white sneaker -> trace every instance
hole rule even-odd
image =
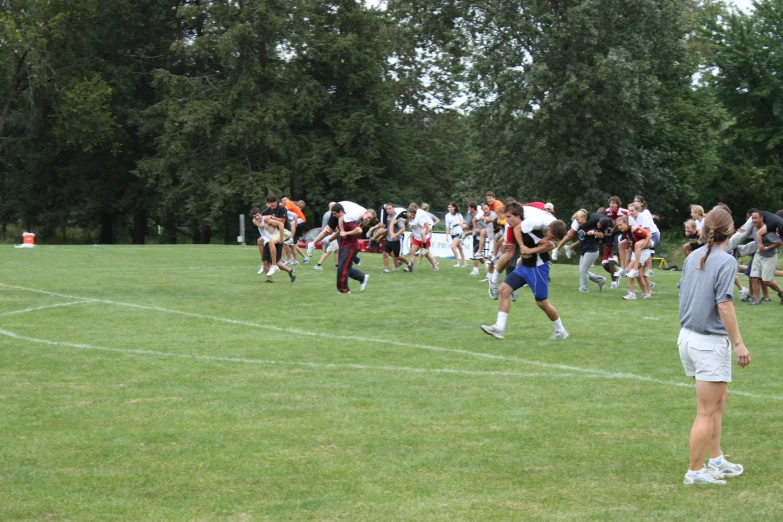
[[[651,291],[655,286],[655,282],[649,282],[649,287]]]
[[[490,276],[488,275],[486,275],[483,279],[478,282],[490,282]]]
[[[512,302],[516,302],[518,298],[518,290],[515,290],[511,293],[510,298]]]
[[[490,297],[496,301],[499,297],[499,283],[495,282],[494,283],[490,281],[489,288],[488,292]]]
[[[742,300],[743,299],[747,298],[749,294],[749,290],[747,288],[743,288],[743,289],[739,291],[739,296]]]
[[[262,264],[259,269],[257,273],[257,275],[262,275],[264,273],[264,269],[263,264]]]
[[[638,270],[634,269],[631,270],[627,272],[626,276],[630,279],[638,278],[639,274]]]
[[[627,274],[626,270],[622,268],[620,268],[616,273],[617,276],[620,277],[626,276]]]
[[[472,276],[478,276],[479,274],[479,273],[478,269],[473,269],[470,273],[469,275]]]
[[[315,248],[315,243],[313,242],[309,242],[307,245],[307,251],[306,249],[307,256],[308,258],[313,256],[313,255]]]
[[[360,291],[362,291],[362,292],[366,290],[367,284],[370,277],[369,274],[365,274],[364,280],[363,281],[360,286]]]
[[[569,337],[569,333],[565,330],[561,330],[563,331],[555,331],[550,338],[551,339],[566,339]]]
[[[645,277],[650,278],[654,276],[654,272],[651,270],[649,269],[645,271]]]
[[[384,268],[383,273],[387,273],[387,274],[391,272],[387,269],[385,269]]]
[[[278,266],[277,265],[273,265],[266,274],[269,277],[273,276],[274,274],[280,270]]]
[[[619,279],[614,279],[611,284],[610,287],[611,289],[615,289],[619,287]]]
[[[651,296],[651,294],[649,293],[647,294],[642,294],[642,299],[649,299]]]
[[[493,324],[494,325],[481,325],[481,329],[486,333],[500,340],[504,339],[504,334],[503,330],[500,330],[497,326]]]
[[[314,269],[317,270],[321,270],[321,271],[323,270],[323,266],[318,264],[314,266]]]
[[[558,250],[552,250],[550,254],[551,259],[554,261],[556,261],[558,257]]]
[[[714,485],[724,484],[727,482],[724,480],[719,480],[713,477],[713,475],[707,470],[702,469],[695,475],[691,475],[690,472],[685,474],[684,480],[683,484],[688,485],[701,484]]]
[[[461,267],[464,268],[468,266],[467,264],[462,264]]]
[[[567,258],[570,259],[573,255],[573,249],[567,246],[565,248],[565,253]]]
[[[624,297],[623,295],[623,299],[628,300],[633,300],[637,299],[636,294],[632,292],[629,291]]]
[[[309,262],[310,258],[308,257],[304,257],[303,262],[303,264],[307,264]]]
[[[708,462],[707,471],[714,479],[720,479],[740,476],[744,471],[743,465],[735,464],[729,462],[724,458],[720,466]]]
[[[289,265],[293,266],[295,265],[299,265],[299,262],[295,260],[289,262]]]
[[[599,293],[603,291],[604,288],[606,283],[606,279],[604,277],[602,281],[598,283],[599,291]]]
[[[454,266],[454,268],[459,268],[460,266],[460,264],[459,263],[455,263]]]

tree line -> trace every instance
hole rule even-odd
[[[783,0],[758,2],[752,14],[730,12],[722,2],[685,0],[391,0],[379,6],[347,0],[0,0],[0,222],[4,239],[10,223],[50,238],[63,237],[70,226],[100,231],[100,242],[115,243],[125,234],[135,243],[144,243],[152,224],[163,227],[168,241],[207,242],[235,242],[238,216],[271,193],[305,200],[316,220],[330,200],[349,199],[375,208],[386,202],[426,201],[440,209],[453,199],[463,204],[487,191],[553,202],[557,209],[591,208],[616,194],[627,200],[640,193],[669,226],[678,226],[690,203],[709,205],[722,200],[741,213],[750,206],[778,210],[783,188],[781,106]]]

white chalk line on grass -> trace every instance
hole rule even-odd
[[[638,381],[675,387],[694,388],[693,384],[689,383],[670,381],[623,372],[614,372],[524,359],[494,354],[403,342],[391,340],[367,338],[358,336],[335,335],[280,327],[189,312],[167,309],[161,307],[149,306],[99,299],[89,298],[0,283],[0,287],[8,288],[70,299],[91,300],[95,302],[145,310],[149,310],[226,323],[304,336],[317,337],[328,339],[383,344],[408,348],[463,355],[474,357],[519,363],[544,368],[590,375],[610,379],[617,379]],[[757,398],[783,400],[782,396],[772,396],[739,391],[732,389],[732,394]]]
[[[491,371],[467,370],[440,368],[431,369],[382,365],[378,366],[347,363],[324,363],[293,361],[285,361],[254,359],[250,358],[171,353],[152,350],[112,348],[79,343],[73,343],[40,339],[20,335],[0,328],[0,334],[17,340],[53,346],[75,348],[79,349],[118,353],[130,355],[143,355],[167,358],[175,358],[199,360],[215,362],[246,363],[264,365],[300,366],[323,369],[346,369],[369,370],[412,373],[425,373],[448,374],[476,376],[496,376],[520,378],[547,377],[559,379],[565,375],[558,373],[530,373]]]
[[[48,305],[43,306],[12,311],[0,313],[0,317],[9,316],[19,314],[32,312],[47,309],[53,308],[70,306],[82,304],[87,304],[95,302],[95,300],[89,299],[84,299],[84,300]]]

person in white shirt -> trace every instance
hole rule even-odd
[[[340,201],[344,214],[342,218],[343,222],[361,222],[366,224],[377,218],[377,213],[372,209],[367,209],[353,202],[347,201]],[[315,244],[324,239],[333,235],[338,229],[340,220],[336,216],[331,216],[328,223],[316,237],[307,246],[307,258],[312,257],[315,248]]]
[[[429,251],[431,245],[430,241],[431,229],[434,224],[426,212],[418,208],[417,204],[411,204],[407,211],[408,219],[408,224],[411,228],[412,238],[410,253],[410,259],[407,266],[403,269],[408,272],[413,272],[413,264],[417,252],[421,249],[426,248],[427,250],[425,257],[429,260],[432,265],[432,270],[437,272],[439,268],[438,263]]]
[[[455,262],[454,267],[467,267],[462,241],[465,225],[465,221],[457,206],[456,202],[451,201],[448,206],[448,213],[445,217],[446,228],[451,240],[451,249],[454,254]],[[461,256],[462,262],[461,266],[459,260]]]

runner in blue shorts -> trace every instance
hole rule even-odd
[[[524,220],[528,211],[515,201],[506,207],[506,219],[514,231],[515,238],[520,247],[520,260],[516,269],[507,276],[500,288],[497,322],[492,325],[480,325],[484,332],[498,339],[503,339],[510,305],[510,297],[512,292],[527,284],[531,288],[537,304],[554,324],[555,331],[551,337],[553,339],[566,339],[569,335],[563,325],[556,308],[548,301],[549,271],[549,252],[555,248],[556,242],[565,236],[565,224],[558,220],[552,221],[545,225],[536,226],[532,214],[529,220]]]

